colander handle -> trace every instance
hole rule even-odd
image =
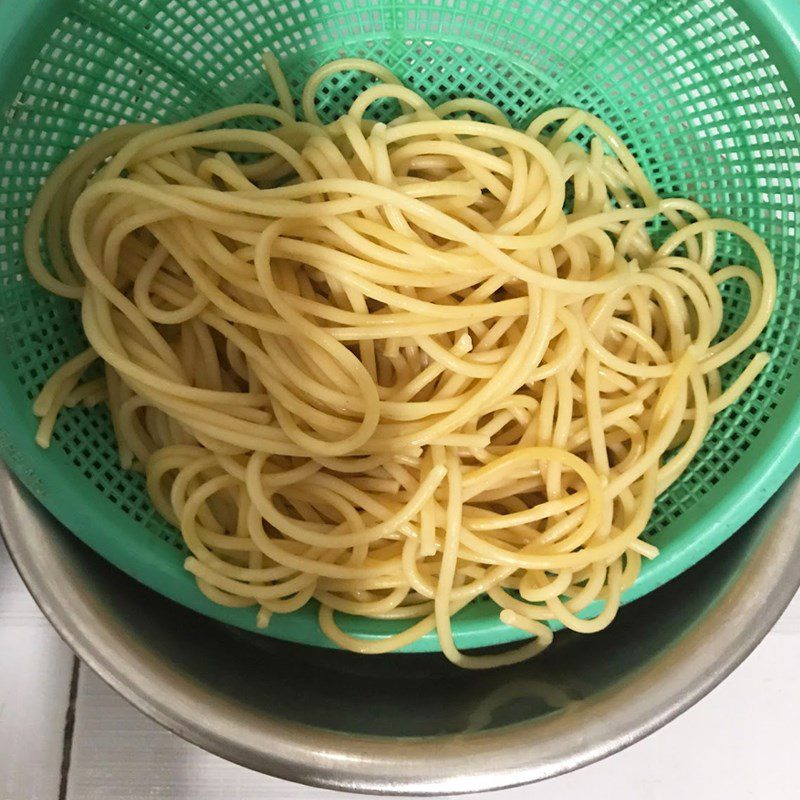
[[[2,73],[0,84],[0,113],[4,112],[16,95],[20,85],[41,47],[51,34],[53,29],[74,4],[75,0],[0,0],[0,69]]]

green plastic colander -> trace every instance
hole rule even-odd
[[[687,472],[659,500],[646,536],[662,550],[623,599],[632,601],[682,572],[723,542],[765,502],[800,459],[800,0],[0,0],[0,107],[4,107],[0,151],[0,454],[38,499],[95,551],[147,586],[209,616],[256,631],[253,609],[224,609],[205,599],[181,565],[185,554],[179,534],[153,511],[140,475],[123,471],[118,464],[110,419],[105,410],[76,408],[62,413],[49,451],[37,449],[31,402],[52,370],[85,346],[75,304],[46,293],[29,278],[22,257],[22,233],[29,206],[42,180],[67,153],[95,132],[125,120],[172,121],[238,102],[274,100],[260,65],[260,52],[269,47],[281,60],[295,91],[323,62],[347,55],[380,60],[432,103],[466,95],[493,101],[520,127],[547,107],[565,104],[588,109],[618,130],[661,194],[694,198],[715,214],[744,221],[768,241],[779,271],[779,298],[773,318],[756,347],[770,351],[774,360],[740,401],[720,415]],[[483,600],[463,609],[453,624],[458,645],[469,648],[514,640],[525,635],[500,623],[493,603]],[[270,636],[325,646],[313,607],[272,618]],[[329,79],[318,94],[322,118],[337,116],[368,79],[354,73]],[[745,245],[724,234],[719,238],[720,263],[754,263]],[[397,630],[397,624],[350,618],[343,627],[356,634],[378,636]],[[730,328],[745,315],[748,300],[738,287],[726,284]],[[418,652],[439,649],[434,633],[408,648]],[[728,376],[741,368],[755,348],[735,361]]]

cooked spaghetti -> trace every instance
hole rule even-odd
[[[436,629],[445,656],[466,668],[514,663],[548,646],[553,620],[582,633],[607,627],[645,559],[658,553],[642,536],[659,493],[677,479],[701,445],[715,415],[736,400],[769,360],[762,352],[725,388],[719,369],[751,346],[769,319],[777,290],[773,262],[763,240],[741,223],[712,217],[691,199],[661,199],[619,137],[592,115],[569,107],[549,110],[520,132],[493,105],[469,98],[432,107],[379,64],[351,58],[332,62],[311,76],[301,96],[302,121],[277,62],[266,56],[279,105],[243,104],[170,125],[124,125],[93,137],[57,168],[36,199],[25,235],[25,254],[32,274],[47,290],[80,302],[88,349],[58,369],[36,399],[40,445],[48,446],[59,409],[79,403],[108,403],[124,468],[144,470],[153,506],[181,532],[190,554],[184,563],[208,598],[228,606],[257,606],[258,624],[317,600],[322,630],[340,647],[369,654],[395,650]],[[450,618],[471,601],[487,596],[497,604],[501,620],[531,634],[532,642],[500,655],[467,656],[454,645]],[[334,72],[360,70],[377,78],[336,121],[323,123],[315,111],[316,90]],[[367,640],[344,633],[335,612],[408,622],[402,634]],[[720,286],[738,280],[750,291],[750,311],[733,333],[721,337],[725,312]],[[738,235],[752,249],[761,270],[714,264],[718,233]],[[371,105],[390,99],[400,111],[387,125],[366,117]],[[105,365],[103,378],[83,379],[98,358]]]

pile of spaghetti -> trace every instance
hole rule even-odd
[[[111,409],[123,467],[144,470],[153,504],[180,531],[191,554],[184,563],[208,598],[228,606],[257,605],[259,624],[317,600],[322,630],[339,646],[367,654],[394,650],[435,629],[446,657],[467,667],[485,667],[529,657],[552,641],[551,621],[581,632],[599,631],[613,619],[622,595],[657,549],[641,539],[657,496],[684,471],[717,413],[736,400],[769,360],[759,353],[728,387],[721,386],[720,368],[751,345],[768,321],[775,297],[774,264],[763,242],[745,225],[711,216],[688,199],[661,199],[621,140],[599,120],[575,108],[553,108],[519,132],[489,103],[463,98],[432,107],[379,64],[348,58],[314,72],[303,91],[301,120],[276,60],[264,57],[279,103],[237,105],[173,125],[124,125],[97,135],[64,161],[41,190],[24,240],[31,273],[48,290],[79,301],[89,348],[58,370],[36,400],[40,444],[46,447],[61,407],[105,401]],[[487,596],[496,603],[502,621],[532,634],[531,642],[501,655],[468,656],[455,647],[450,618],[470,602]],[[337,71],[366,72],[377,78],[336,121],[322,124],[314,106],[318,87]],[[343,632],[335,612],[409,622],[401,634],[366,641]],[[750,311],[736,331],[721,339],[724,310],[720,284],[742,280],[751,294]],[[722,231],[742,238],[756,255],[761,274],[740,265],[714,269],[716,237]],[[389,123],[375,122],[366,112],[378,101],[397,103],[398,113]],[[97,358],[105,365],[102,379],[82,378]]]

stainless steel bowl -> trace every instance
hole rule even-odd
[[[434,655],[365,657],[286,644],[236,630],[194,614],[150,592],[95,556],[36,504],[0,464],[0,519],[8,548],[33,596],[64,639],[102,678],[145,713],[179,735],[216,754],[271,775],[318,786],[372,793],[444,794],[480,791],[527,783],[572,770],[622,749],[665,724],[711,690],[751,652],[784,610],[800,583],[800,479],[796,475],[755,519],[730,542],[685,575],[623,610],[612,627],[601,634],[581,637],[560,633],[554,646],[538,659],[515,667],[479,673],[460,671]]]

